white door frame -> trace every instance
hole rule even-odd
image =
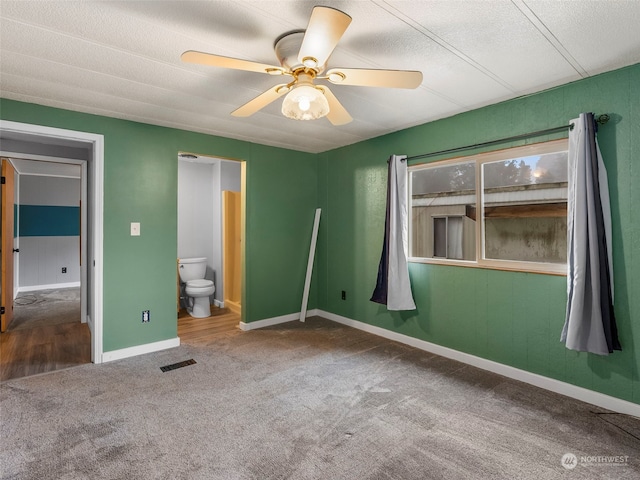
[[[87,162],[82,160],[82,190],[83,206],[87,205],[86,199],[87,195],[86,184],[91,179],[92,191],[90,192],[92,199],[92,208],[89,216],[93,229],[92,243],[94,258],[86,259],[86,241],[82,244],[83,256],[81,270],[81,283],[83,303],[81,312],[84,321],[86,313],[86,305],[87,293],[92,297],[91,308],[87,316],[87,322],[90,326],[92,335],[91,356],[93,363],[103,363],[103,235],[104,173],[104,139],[103,135],[42,126],[23,123],[0,120],[0,131],[5,132],[20,133],[43,137],[62,139],[80,142],[91,145],[92,151],[92,179],[87,178]],[[33,155],[28,155],[12,152],[0,152],[4,156],[35,159],[45,161],[53,161],[53,157]],[[87,239],[87,223],[85,217],[82,228],[82,238]],[[91,292],[86,292],[88,275],[91,275]],[[77,163],[77,161],[64,159],[68,163]],[[90,269],[86,269],[89,264],[94,267]]]

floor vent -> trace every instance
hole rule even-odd
[[[161,367],[160,368],[163,372],[167,372],[173,370],[190,365],[196,364],[196,362],[193,358],[188,360],[176,363]]]

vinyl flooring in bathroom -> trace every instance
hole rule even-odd
[[[205,318],[192,318],[185,309],[181,309],[178,314],[178,333],[181,343],[188,344],[206,344],[211,341],[222,336],[226,336],[240,332],[239,328],[239,324],[241,320],[240,315],[232,312],[227,308],[220,308],[211,306],[212,316]]]

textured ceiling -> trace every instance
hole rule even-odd
[[[279,100],[249,118],[234,118],[229,113],[282,80],[268,75],[181,63],[180,54],[189,49],[277,65],[272,43],[283,32],[305,28],[315,1],[103,1],[0,1],[0,95],[6,98],[205,133],[309,152],[320,152],[625,66],[640,62],[640,0],[565,1],[561,0],[410,1],[388,0],[325,1],[317,4],[335,7],[349,14],[353,20],[328,63],[328,67],[403,69],[423,71],[423,84],[414,90],[342,86],[332,86],[332,90],[355,120],[347,125],[333,126],[325,119],[302,122],[281,116]]]

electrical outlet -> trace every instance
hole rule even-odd
[[[62,267],[61,272],[62,273],[64,274],[67,273],[67,269],[66,267]]]
[[[142,311],[142,323],[149,323],[150,321],[150,310],[146,310]]]
[[[341,293],[341,296],[342,300],[346,300],[346,291],[343,290]]]

